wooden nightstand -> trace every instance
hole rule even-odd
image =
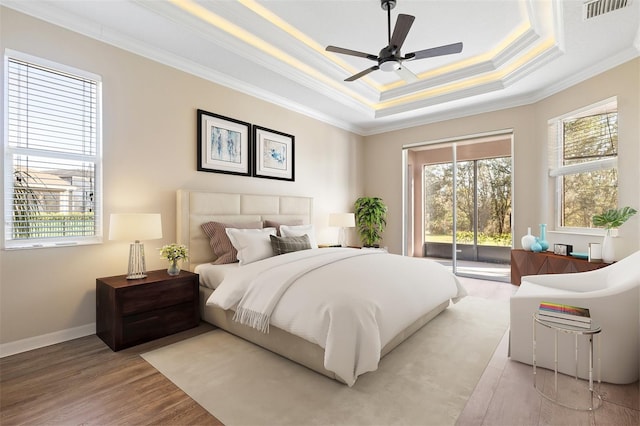
[[[199,311],[199,282],[198,275],[187,271],[182,271],[176,276],[170,276],[165,269],[148,272],[145,279],[127,280],[125,275],[101,278],[96,279],[96,334],[114,351],[132,346],[197,326],[200,320]]]

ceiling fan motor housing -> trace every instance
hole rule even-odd
[[[389,10],[393,9],[396,5],[396,0],[381,0],[381,6],[383,10]]]
[[[389,58],[387,59],[381,59],[379,65],[379,69],[383,71],[388,72],[397,70],[401,67],[400,62],[395,59],[396,58]]]

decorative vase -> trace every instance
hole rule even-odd
[[[178,260],[176,259],[170,261],[170,264],[167,270],[167,272],[169,275],[174,276],[179,275],[180,271],[180,267],[178,265]]]
[[[531,246],[531,251],[536,252],[540,252],[542,251],[542,247],[540,243],[539,238],[535,237],[535,241],[534,242]]]
[[[523,236],[521,240],[522,248],[527,251],[531,251],[531,246],[535,243],[536,239],[532,234],[531,236],[531,227],[528,227],[528,231],[527,235]]]
[[[610,229],[607,229],[603,240],[602,247],[602,261],[606,263],[613,263],[615,259],[615,254],[612,237],[611,238]]]
[[[538,241],[541,246],[541,251],[545,251],[549,248],[549,244],[547,240],[546,239],[546,224],[540,224],[540,234],[539,241]]]

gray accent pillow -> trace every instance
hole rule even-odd
[[[310,241],[308,235],[305,235],[293,237],[279,237],[274,235],[270,235],[272,249],[274,255],[279,255],[293,252],[303,250],[311,249]]]

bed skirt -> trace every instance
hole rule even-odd
[[[232,320],[235,311],[221,309],[211,305],[205,305],[213,290],[206,287],[200,286],[200,313],[203,320],[224,330],[302,365],[337,381],[344,382],[333,373],[324,367],[324,349],[318,345],[310,342],[274,326],[270,326],[268,335],[253,328],[241,324]],[[445,301],[434,309],[424,315],[397,335],[381,349],[381,358],[387,354],[449,306],[449,301]]]

